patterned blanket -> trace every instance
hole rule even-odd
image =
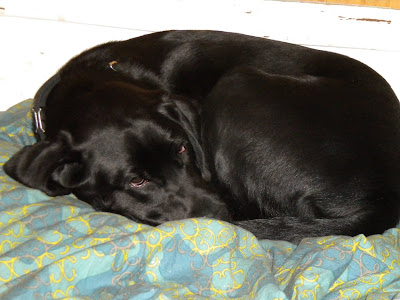
[[[264,299],[400,299],[400,229],[393,228],[383,234],[367,238],[361,234],[353,238],[341,236],[305,239],[298,245],[280,241],[258,240],[249,232],[225,222],[208,219],[192,219],[166,223],[156,228],[136,223],[118,215],[94,211],[90,206],[71,195],[51,198],[38,191],[27,188],[9,178],[0,167],[0,299]],[[0,166],[4,164],[11,155],[24,145],[34,143],[31,127],[30,103],[28,99],[0,115]]]

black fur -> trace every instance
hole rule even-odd
[[[399,102],[389,85],[376,72],[359,62],[344,56],[285,43],[237,34],[207,31],[171,31],[152,34],[126,41],[107,43],[86,51],[69,61],[58,73],[59,82],[46,94],[46,139],[21,150],[4,166],[6,173],[30,187],[37,188],[52,196],[72,193],[100,210],[122,214],[134,220],[154,225],[170,220],[204,216],[230,221],[252,231],[259,238],[279,239],[297,242],[305,236],[376,234],[395,226],[399,220],[400,162],[400,135]]]

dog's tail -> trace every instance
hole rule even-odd
[[[299,243],[303,238],[310,237],[319,237],[333,235],[337,235],[354,236],[360,234],[368,235],[379,234],[390,228],[397,227],[400,217],[400,200],[396,193],[386,193],[372,202],[366,203],[366,207],[356,211],[349,209],[347,213],[342,209],[342,215],[328,218],[306,218],[287,216],[274,217],[270,218],[236,221],[232,223],[251,232],[259,239],[284,240],[294,243]]]
[[[395,226],[396,224],[382,228],[378,226],[374,229],[367,228],[367,230],[362,230],[361,226],[354,226],[353,220],[344,219],[310,219],[310,220],[293,217],[273,217],[275,218],[263,219],[257,219],[233,222],[234,224],[243,228],[253,233],[258,239],[285,240],[297,244],[305,237],[319,237],[333,235],[339,235],[354,236],[362,233],[368,236],[374,234],[382,233],[384,230]],[[375,223],[371,220],[371,225]]]
[[[251,232],[259,239],[284,240],[298,244],[304,237],[310,237],[325,236],[335,234],[342,235],[342,227],[347,227],[345,223],[348,223],[348,227],[353,227],[347,219],[302,219],[294,217],[273,217],[275,218],[261,219],[247,220],[234,222],[234,224],[243,228]],[[346,231],[346,235],[356,235],[350,233]]]

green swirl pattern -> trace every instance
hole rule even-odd
[[[385,234],[367,238],[362,235],[353,238],[345,237],[328,237],[304,240],[297,246],[286,242],[258,240],[250,233],[228,223],[207,219],[192,219],[167,223],[155,228],[133,222],[123,217],[109,213],[95,212],[91,207],[72,196],[50,198],[36,190],[29,189],[7,177],[0,167],[0,299],[362,299],[400,299],[400,261],[399,228],[389,229]],[[0,115],[0,165],[4,164],[10,156],[23,146],[34,142],[31,126],[30,108],[33,103],[28,99]]]

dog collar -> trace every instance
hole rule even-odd
[[[59,74],[57,73],[45,82],[41,87],[36,94],[34,98],[34,108],[33,106],[32,111],[34,122],[34,130],[40,140],[44,140],[46,136],[45,133],[45,109],[47,101],[48,96],[52,90],[59,82],[61,78]],[[109,66],[113,71],[117,72],[115,67],[119,63],[116,61],[109,62]]]
[[[34,120],[34,130],[40,140],[44,140],[46,136],[45,135],[45,113],[44,115],[47,100],[48,96],[51,91],[60,80],[60,75],[57,73],[44,83],[40,88],[36,94],[34,98],[34,107],[32,108],[32,112]]]

